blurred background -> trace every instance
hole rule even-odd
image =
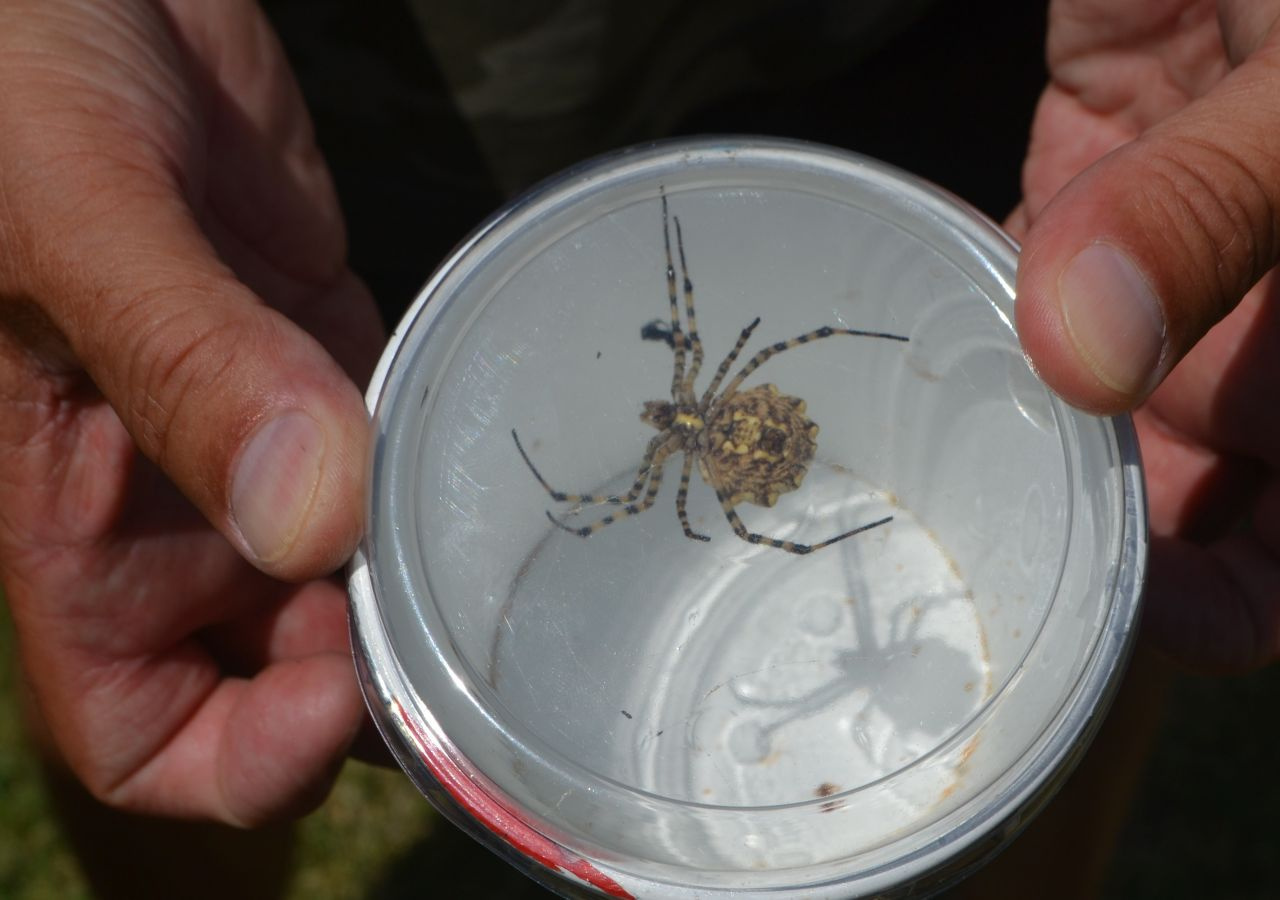
[[[714,67],[680,40],[742,2],[646,3],[650,41],[630,62],[666,74],[665,88],[649,94],[630,88],[579,113],[553,110],[535,126],[484,113],[486,99],[469,83],[456,47],[431,45],[426,26],[455,4],[383,0],[266,0],[314,113],[318,133],[349,219],[352,265],[369,282],[389,324],[395,321],[448,250],[517,189],[573,161],[641,137],[712,132],[760,133],[805,138],[857,150],[931,179],[1001,220],[1019,199],[1019,169],[1035,101],[1044,83],[1042,0],[978,0],[963,4],[905,3],[891,29],[845,53],[833,34],[806,28],[805,12],[825,5],[799,1],[788,8],[787,28],[765,29],[778,38],[718,67],[745,76],[720,83],[704,75]],[[98,807],[63,772],[43,764],[21,728],[24,691],[7,616],[0,603],[0,899],[216,897],[259,898],[542,897],[550,896],[442,821],[400,773],[349,763],[329,801],[300,824],[252,833],[127,817]],[[1272,763],[1280,736],[1280,671],[1272,669],[1245,678],[1207,679],[1178,675],[1144,651],[1098,742],[1045,816],[986,872],[954,893],[956,897],[1074,896],[1061,885],[1092,883],[1107,898],[1274,898],[1279,890],[1280,787]],[[545,2],[516,5],[474,1],[473,17],[546,6]],[[455,101],[460,93],[481,116],[463,117]],[[529,131],[546,130],[557,138],[537,143]],[[441,22],[465,33],[467,22]]]

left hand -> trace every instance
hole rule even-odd
[[[1146,467],[1153,538],[1146,625],[1159,647],[1187,666],[1210,671],[1244,671],[1280,659],[1280,312],[1273,269],[1280,256],[1280,0],[1056,0],[1051,4],[1048,49],[1051,81],[1038,107],[1024,173],[1024,201],[1008,223],[1024,240],[1018,279],[1017,321],[1024,348],[1044,380],[1071,404],[1104,415],[1134,409]]]
[[[332,573],[349,557],[361,534],[368,421],[357,384],[366,380],[383,338],[371,296],[345,263],[345,232],[327,170],[314,145],[309,118],[277,41],[255,0],[0,0],[0,564],[31,694],[57,752],[98,799],[125,810],[253,825],[302,813],[321,801],[366,718],[347,636],[345,590]]]

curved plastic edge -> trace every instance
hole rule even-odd
[[[439,812],[468,835],[547,888],[565,897],[636,896],[707,897],[726,892],[656,883],[605,868],[578,855],[538,830],[512,807],[483,775],[468,768],[422,709],[406,710],[397,698],[406,692],[386,682],[390,674],[402,680],[378,614],[364,552],[359,549],[348,567],[354,657],[367,705],[381,734],[406,773]],[[904,886],[913,897],[927,897],[969,876],[1009,844],[1056,794],[1086,752],[1107,714],[1134,649],[1141,598],[1114,612],[1094,655],[1095,665],[1085,670],[1077,689],[1100,684],[1097,704],[1088,710],[1074,710],[1056,729],[1077,737],[1012,791],[1012,812],[1002,820],[985,822],[951,844],[945,859],[934,858]],[[660,155],[680,146],[693,154],[735,148],[791,150],[862,160],[852,151],[804,141],[737,135],[660,141],[621,149],[592,159],[540,182],[478,226],[431,276],[390,337],[365,393],[368,411],[375,412],[388,374],[410,327],[458,259],[515,210],[548,191],[599,170],[606,162]],[[1148,544],[1145,489],[1136,434],[1127,415],[1110,419],[1119,452],[1124,503],[1124,554],[1117,563],[1125,581],[1114,586],[1118,595],[1132,596],[1145,581]],[[1004,237],[1013,253],[1020,248],[993,221],[944,189],[878,161],[877,167],[894,171],[906,183],[954,203]],[[762,897],[843,897],[855,884],[827,884],[752,892]],[[1111,665],[1101,670],[1096,664],[1107,640],[1116,645]],[[898,896],[893,888],[881,897]],[[1128,613],[1122,622],[1113,618]]]

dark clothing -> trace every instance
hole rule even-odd
[[[511,195],[574,162],[620,146],[674,135],[711,132],[772,134],[825,142],[883,159],[941,184],[998,218],[1007,213],[1019,196],[1018,178],[1034,102],[1043,86],[1044,6],[1013,0],[931,6],[929,0],[834,2],[828,0],[710,0],[703,2],[599,0],[470,0],[466,4],[433,0],[263,0],[302,83],[349,219],[352,266],[369,282],[388,321],[393,321],[451,247]]]

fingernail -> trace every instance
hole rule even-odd
[[[1098,379],[1117,392],[1129,397],[1143,397],[1154,384],[1165,344],[1165,320],[1160,302],[1142,274],[1127,256],[1109,244],[1095,243],[1080,252],[1068,264],[1059,277],[1059,297],[1065,326],[1079,356]]]
[[[231,516],[248,549],[259,562],[269,563],[280,559],[292,546],[303,524],[316,492],[321,473],[326,441],[320,425],[306,413],[296,411],[286,413],[261,425],[240,455],[231,485]]]

